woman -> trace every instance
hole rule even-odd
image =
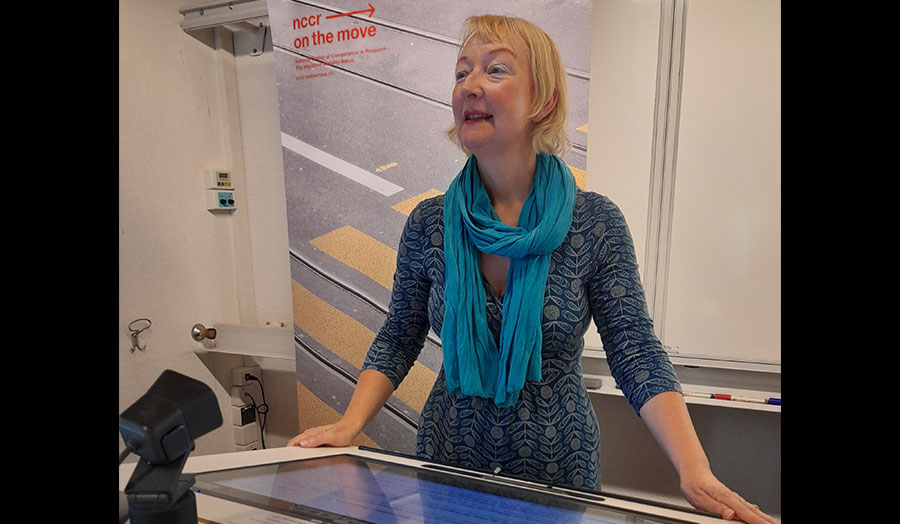
[[[606,197],[577,189],[572,174],[559,157],[569,146],[564,127],[567,114],[565,73],[555,45],[540,28],[518,18],[486,16],[468,18],[456,68],[452,102],[454,125],[448,134],[470,157],[444,195],[422,201],[410,215],[401,237],[389,315],[371,346],[351,402],[339,423],[308,429],[287,444],[307,447],[349,445],[386,402],[417,358],[430,326],[441,334],[444,364],[422,411],[417,436],[417,455],[426,459],[483,471],[497,471],[543,482],[599,489],[599,426],[581,374],[582,339],[592,317],[598,327],[613,375],[626,397],[676,467],[686,499],[697,508],[753,523],[774,521],[716,480],[693,429],[674,370],[653,330],[639,278],[633,243],[620,210]]]

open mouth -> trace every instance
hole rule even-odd
[[[492,115],[484,113],[478,112],[465,112],[464,117],[464,122],[469,122],[486,121],[491,119]]]

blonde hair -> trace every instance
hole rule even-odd
[[[536,151],[561,155],[567,152],[571,146],[566,130],[566,122],[568,115],[566,80],[565,72],[560,55],[554,43],[546,33],[534,24],[522,18],[494,15],[482,15],[467,18],[463,26],[460,50],[470,38],[475,37],[492,43],[514,35],[522,39],[528,51],[528,59],[531,67],[532,87],[532,103],[529,119],[537,116],[545,105],[557,94],[556,105],[549,114],[536,124],[532,134],[532,143]],[[455,124],[446,133],[449,139],[467,154],[471,153],[458,140]]]

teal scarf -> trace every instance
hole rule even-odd
[[[542,312],[551,252],[563,242],[571,226],[576,190],[574,178],[565,163],[557,156],[539,153],[537,157],[534,185],[521,211],[517,228],[504,224],[495,213],[479,176],[475,155],[470,155],[466,164],[450,185],[445,195],[443,212],[444,222],[445,287],[443,324],[440,334],[443,348],[445,377],[448,391],[490,398],[501,408],[514,405],[526,380],[537,381],[541,380]],[[499,350],[487,324],[485,292],[478,251],[511,259],[503,301],[503,315]]]

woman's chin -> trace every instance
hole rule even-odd
[[[489,140],[482,139],[471,137],[464,137],[460,142],[467,150],[473,153],[480,152],[486,150],[485,148],[489,148],[490,144]]]

